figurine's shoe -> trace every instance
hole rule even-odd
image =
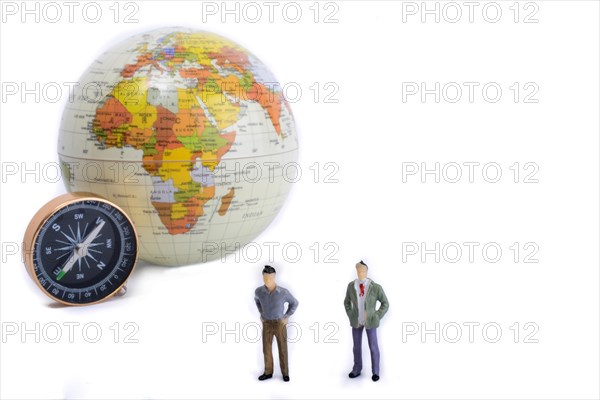
[[[285,382],[289,382],[290,379],[289,376],[283,376],[284,383]]]
[[[376,382],[380,379],[379,375],[375,374],[372,375],[372,379],[375,383]]]
[[[358,373],[350,372],[348,376],[351,378],[355,378],[359,376],[360,376],[361,373],[360,372]]]
[[[272,374],[263,374],[257,378],[259,379],[257,380],[261,381],[266,380],[272,378]]]

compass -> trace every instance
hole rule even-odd
[[[126,282],[135,266],[137,258],[137,235],[132,222],[122,209],[113,203],[92,193],[76,192],[62,195],[54,199],[42,207],[35,215],[28,226],[24,239],[24,259],[26,268],[29,274],[46,295],[61,303],[71,305],[83,305],[94,304],[120,292],[124,292]]]

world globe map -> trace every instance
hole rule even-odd
[[[236,43],[216,34],[184,28],[163,28],[131,37],[105,52],[85,71],[63,113],[58,142],[58,153],[67,190],[91,192],[112,201],[124,209],[133,220],[137,231],[141,258],[154,264],[177,265],[201,262],[224,257],[235,252],[258,236],[270,223],[280,210],[297,175],[298,142],[292,112],[275,77],[258,58]]]

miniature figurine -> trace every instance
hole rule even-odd
[[[357,279],[349,283],[347,287],[344,303],[345,309],[352,327],[353,343],[354,365],[352,370],[349,374],[349,378],[356,378],[361,374],[362,366],[362,340],[363,328],[366,328],[368,342],[371,356],[372,378],[375,382],[379,380],[379,367],[380,355],[377,338],[377,329],[381,319],[389,309],[389,303],[382,287],[367,277],[368,267],[362,260],[356,265]],[[380,308],[376,309],[377,300],[380,302]]]
[[[267,264],[262,271],[264,285],[259,287],[255,291],[255,301],[259,312],[263,327],[262,336],[263,345],[264,363],[265,364],[264,373],[257,378],[261,381],[272,378],[273,370],[273,361],[272,348],[273,336],[275,336],[278,347],[280,366],[284,381],[288,383],[289,379],[287,341],[287,332],[286,328],[289,317],[294,314],[298,306],[298,302],[288,290],[276,284],[276,270]],[[284,312],[284,303],[288,303],[287,311]]]

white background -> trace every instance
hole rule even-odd
[[[258,2],[264,17],[257,24],[230,16],[204,15],[202,1],[137,1],[136,23],[124,23],[124,3],[116,24],[110,2],[98,2],[103,14],[97,23],[86,22],[81,12],[85,2],[78,3],[72,24],[61,1],[62,19],[52,24],[53,14],[21,16],[21,1],[16,15],[3,13],[0,34],[2,97],[0,150],[2,160],[0,306],[2,326],[0,396],[7,398],[599,398],[599,366],[599,4],[593,1],[520,3],[517,24],[512,1],[498,3],[503,15],[496,24],[484,20],[481,2],[469,23],[467,6],[457,2],[463,14],[459,22],[449,23],[455,9],[446,8],[438,24],[430,14],[423,23],[419,14],[402,16],[408,3],[341,1],[321,10],[316,24],[313,2],[297,2],[303,13],[297,24],[283,19],[281,2],[270,24],[266,5]],[[6,95],[6,82],[29,87],[76,81],[94,58],[122,39],[159,26],[186,26],[214,31],[240,43],[262,59],[283,84],[298,83],[304,92],[292,106],[298,126],[302,172],[277,220],[255,240],[263,252],[257,261],[251,251],[207,264],[170,268],[141,263],[130,279],[127,296],[82,309],[56,306],[30,280],[14,247],[20,245],[27,223],[40,206],[65,191],[62,181],[53,180],[58,128],[68,92],[54,102],[55,94]],[[282,383],[277,361],[274,380],[257,382],[262,370],[261,343],[253,341],[258,315],[252,298],[265,262],[277,267],[279,281],[301,301],[288,334],[298,339],[290,345],[290,383]],[[346,377],[352,366],[351,332],[342,305],[346,284],[355,277],[354,263],[361,258],[370,265],[370,277],[384,286],[391,307],[378,332],[382,355],[381,380],[373,384],[365,338],[363,376],[351,381]],[[465,166],[459,183],[418,174],[402,180],[403,165],[427,163],[428,167],[480,162],[471,184]],[[448,262],[454,253],[440,257],[403,254],[403,242],[421,244],[479,242],[471,263],[465,246],[459,262]],[[425,82],[428,88],[456,81],[465,90],[458,102],[415,95],[403,101],[403,82]],[[503,252],[499,262],[487,262],[480,251],[485,243],[497,243]],[[482,98],[481,87],[493,81],[504,90],[495,104]],[[503,174],[497,184],[485,181],[481,166],[497,162]],[[434,334],[403,337],[409,325],[434,329],[440,323],[439,344]],[[496,344],[487,342],[481,327],[496,322],[503,332]],[[303,254],[296,263],[280,250],[290,241],[299,244]],[[536,163],[538,183],[525,183],[524,163]],[[336,183],[324,183],[325,162],[337,164]],[[325,102],[324,85],[330,81],[339,87],[334,103]],[[524,263],[528,241],[538,246],[537,263]],[[524,103],[527,82],[537,84],[536,103]],[[540,328],[533,337],[538,343],[525,343],[528,321]],[[332,263],[325,262],[328,241],[338,247]],[[82,332],[85,323],[100,327],[102,336],[93,344],[94,329]],[[472,103],[463,82],[479,82]],[[265,242],[279,242],[272,263]],[[471,344],[465,323],[478,323]],[[510,166],[517,162],[522,170],[516,184]],[[510,86],[517,82],[521,90],[516,104]],[[310,167],[319,162],[321,172],[317,183]],[[316,102],[310,87],[317,81],[321,89]],[[324,23],[325,15],[335,10],[336,23]],[[517,241],[521,249],[517,262],[510,247]],[[462,326],[462,337],[454,344],[455,324]],[[70,343],[67,323],[78,323]],[[523,23],[536,6],[535,23]],[[21,174],[23,168],[34,169],[39,162],[39,173]],[[59,325],[62,335],[56,344],[51,342]],[[23,329],[37,330],[40,334],[21,335]],[[520,324],[517,344],[514,337],[515,322]],[[138,327],[130,344],[124,337]],[[220,332],[206,336],[207,329],[216,327]],[[314,260],[314,242],[321,250]],[[222,328],[232,331],[221,338]]]

